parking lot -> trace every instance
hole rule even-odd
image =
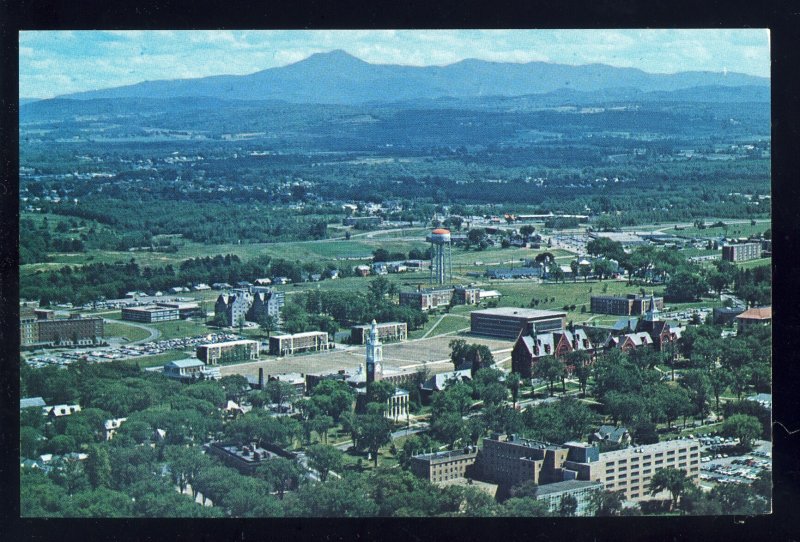
[[[728,483],[751,484],[763,471],[771,471],[772,466],[771,455],[771,443],[767,441],[756,441],[751,452],[743,455],[732,455],[736,441],[732,439],[724,439],[720,437],[709,437],[700,440],[703,445],[701,460],[701,482],[706,482],[710,485],[721,483]]]
[[[26,358],[26,362],[31,366],[37,368],[49,365],[65,366],[83,360],[93,363],[101,363],[134,358],[159,354],[172,350],[187,349],[192,349],[201,344],[234,340],[242,338],[236,335],[225,333],[216,333],[214,334],[192,337],[171,339],[151,342],[138,345],[112,347],[86,348],[73,349],[66,351],[54,350]]]

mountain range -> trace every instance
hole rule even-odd
[[[133,98],[182,98],[203,97],[227,100],[277,100],[300,104],[307,103],[352,105],[373,102],[400,102],[410,100],[467,99],[491,97],[511,97],[572,91],[607,94],[610,98],[647,93],[676,93],[692,97],[691,102],[720,92],[723,101],[768,101],[770,79],[732,72],[687,71],[670,74],[655,74],[632,68],[622,68],[601,64],[575,66],[542,62],[506,63],[469,59],[444,66],[407,66],[368,63],[340,50],[330,52],[314,54],[303,60],[286,66],[268,69],[247,75],[221,75],[193,79],[146,81],[131,85],[65,95],[60,97],[79,100]]]

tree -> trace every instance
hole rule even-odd
[[[278,405],[279,410],[281,411],[284,403],[292,400],[297,394],[297,390],[291,383],[278,380],[270,380],[265,385],[265,391],[271,402]]]
[[[333,417],[326,415],[317,415],[310,420],[310,428],[314,431],[327,443],[327,433],[334,425]]]
[[[95,445],[89,449],[85,467],[92,488],[111,487],[112,475],[111,464],[108,451],[105,446]]]
[[[260,329],[266,333],[268,338],[272,332],[277,328],[278,322],[276,318],[272,315],[267,314],[263,314],[259,319],[258,323],[260,327]]]
[[[358,447],[365,449],[372,455],[375,468],[378,464],[378,452],[380,448],[391,441],[391,426],[390,421],[383,416],[378,414],[367,414],[358,417],[358,427],[359,431],[357,443]]]
[[[562,498],[559,504],[558,516],[563,517],[574,517],[577,511],[578,503],[577,499],[571,494],[565,494]]]
[[[548,389],[551,396],[554,394],[554,382],[566,375],[566,370],[563,363],[552,355],[548,355],[538,359],[534,367],[534,377],[548,380]]]
[[[711,391],[711,387],[708,376],[704,371],[697,369],[693,369],[684,372],[681,384],[688,392],[690,401],[694,408],[694,413],[699,416],[705,416],[708,412],[708,397]]]
[[[505,382],[512,395],[512,399],[514,408],[516,408],[516,404],[518,399],[520,389],[521,381],[521,376],[517,373],[512,372],[508,374],[507,373]]]
[[[548,269],[548,273],[551,279],[557,283],[565,280],[565,273],[558,264],[554,262],[554,263],[549,264]]]
[[[594,515],[598,517],[619,516],[622,510],[622,503],[624,499],[624,495],[622,491],[613,492],[604,490],[593,494],[591,501],[591,507],[595,510]]]
[[[708,285],[705,280],[699,274],[693,273],[685,269],[680,269],[673,274],[666,283],[665,297],[673,301],[682,302],[696,301],[704,294],[708,291]]]
[[[268,483],[278,494],[279,499],[283,500],[286,491],[297,486],[303,474],[303,468],[295,462],[289,459],[281,457],[277,457],[269,460],[260,465],[256,469],[256,475]]]
[[[577,260],[573,260],[569,263],[573,276],[574,282],[577,282],[577,277],[579,273],[580,266]]]
[[[650,494],[655,495],[664,490],[670,491],[672,497],[671,508],[676,510],[680,496],[684,493],[691,482],[687,477],[685,471],[669,467],[656,470],[650,481],[649,488]]]
[[[552,515],[546,502],[537,500],[529,497],[520,498],[514,497],[504,502],[497,515],[511,517],[546,517]]]
[[[586,283],[588,280],[588,276],[592,273],[592,269],[591,265],[587,264],[583,264],[579,265],[579,271]]]
[[[603,259],[599,259],[594,262],[594,273],[602,280],[607,277],[613,274],[615,270],[614,265],[610,261]]]
[[[343,460],[342,453],[336,448],[327,445],[317,444],[308,448],[307,452],[309,459],[309,465],[319,473],[320,479],[323,483],[326,481],[329,473],[334,472],[341,471],[343,464]]]
[[[741,447],[748,450],[751,448],[753,440],[759,437],[762,431],[760,422],[756,417],[744,414],[734,414],[724,421],[721,432],[724,436],[738,438],[740,442]]]
[[[452,449],[457,441],[463,436],[464,422],[460,415],[454,412],[446,412],[446,413],[435,416],[431,423],[431,432],[434,437],[447,444]]]

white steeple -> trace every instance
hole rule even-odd
[[[368,383],[377,380],[381,380],[382,374],[382,345],[379,339],[376,321],[373,319],[368,339],[366,345],[366,373]]]

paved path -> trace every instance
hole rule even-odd
[[[135,341],[132,341],[125,344],[131,345],[140,344],[157,340],[161,336],[161,332],[157,329],[141,324],[125,321],[104,319],[104,323],[114,323],[138,328],[146,331],[150,334],[149,337]]]

